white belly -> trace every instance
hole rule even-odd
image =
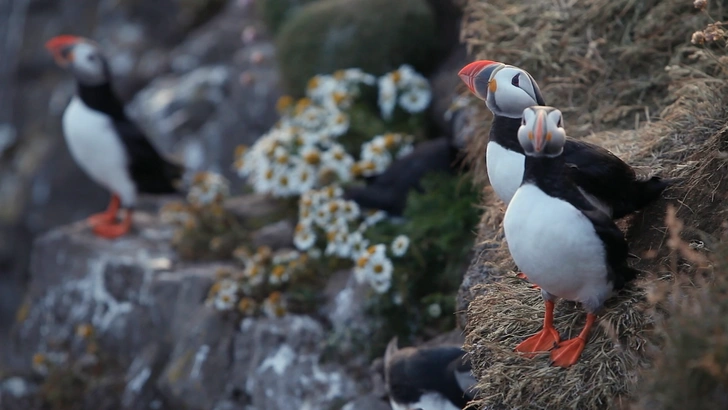
[[[136,188],[129,174],[127,166],[128,161],[126,152],[122,142],[117,135],[109,117],[86,106],[78,97],[74,96],[63,115],[63,130],[70,153],[80,167],[96,182],[119,196],[124,206],[134,206],[136,199]]]
[[[486,162],[488,177],[491,185],[498,196],[505,204],[509,203],[517,190],[521,185],[524,171],[525,155],[506,149],[494,142],[489,142],[487,146],[486,157]]]
[[[525,184],[517,192],[512,199],[506,212],[504,220],[505,237],[511,254],[515,263],[528,277],[529,281],[539,285],[543,290],[555,296],[582,303],[589,309],[597,309],[610,295],[613,287],[607,281],[607,269],[604,246],[589,219],[576,208],[567,202],[547,195],[533,184]]]
[[[420,398],[417,402],[408,404],[407,405],[399,404],[390,399],[390,404],[393,410],[413,410],[417,409],[426,410],[461,410],[450,402],[450,401],[443,396],[437,393],[427,393],[420,396]]]

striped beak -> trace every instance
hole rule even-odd
[[[462,68],[458,74],[461,79],[468,87],[471,92],[479,98],[485,100],[488,92],[495,92],[497,86],[495,82],[490,81],[493,74],[499,68],[505,66],[503,63],[487,60],[480,60],[471,63]]]
[[[74,46],[80,42],[85,41],[82,37],[67,35],[61,35],[53,38],[46,42],[45,47],[53,56],[57,64],[62,67],[65,67],[73,61],[73,54],[72,50]]]
[[[532,131],[529,131],[529,138],[533,144],[534,151],[538,153],[542,152],[552,137],[551,132],[547,132],[547,126],[546,122],[547,114],[544,110],[536,110],[536,117],[533,126]]]

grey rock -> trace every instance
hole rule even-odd
[[[37,395],[39,388],[37,385],[20,377],[15,376],[0,382],[0,409],[7,410],[31,410],[40,409],[42,404]]]
[[[292,248],[294,247],[292,239],[294,235],[294,231],[295,227],[292,221],[288,219],[285,219],[280,221],[267,225],[256,231],[251,234],[251,241],[254,248],[261,246],[267,246],[273,249]]]
[[[342,407],[341,406],[341,410],[391,410],[390,404],[386,401],[379,397],[370,394],[358,398],[354,400],[349,402]]]
[[[337,362],[323,362],[322,355],[326,332],[321,324],[309,317],[290,315],[280,319],[244,320],[241,324],[241,332],[236,340],[236,354],[248,346],[255,346],[249,363],[236,359],[241,366],[233,369],[233,375],[248,374],[244,387],[247,394],[251,396],[253,408],[270,410],[303,409],[323,409],[330,408],[337,403],[343,403],[357,394],[355,381],[348,375],[344,366]],[[236,378],[232,383],[243,381]]]

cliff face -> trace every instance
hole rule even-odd
[[[322,316],[288,315],[281,318],[248,318],[237,320],[203,304],[218,269],[227,265],[219,262],[191,263],[180,261],[169,245],[173,232],[170,227],[162,225],[154,214],[140,213],[135,220],[136,233],[115,242],[95,238],[83,222],[54,230],[36,240],[32,256],[30,285],[11,335],[8,376],[0,389],[0,404],[3,409],[32,409],[28,402],[34,395],[57,409],[74,402],[73,408],[146,409],[250,409],[333,408],[352,401],[351,409],[383,406],[381,385],[369,376],[368,363],[360,357],[349,360],[325,359],[333,353],[327,342],[330,328],[322,319],[337,323],[353,321],[352,310],[338,304],[336,294],[356,295],[358,288],[352,281],[339,284]],[[34,383],[34,374],[45,377],[39,386]]]

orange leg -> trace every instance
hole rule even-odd
[[[519,272],[516,276],[517,277],[524,280],[528,281],[528,277],[523,272]],[[532,288],[536,289],[540,289],[540,286],[536,285],[537,284],[532,284]]]
[[[112,194],[110,202],[106,210],[103,212],[92,215],[87,218],[87,221],[90,226],[94,227],[101,224],[105,224],[113,222],[117,218],[117,213],[120,207],[120,199],[116,194]]]
[[[124,218],[119,222],[110,221],[110,222],[98,224],[93,228],[93,232],[98,236],[109,239],[113,239],[121,236],[125,234],[130,230],[132,218],[132,210],[128,209],[125,212]]]
[[[525,357],[533,357],[535,352],[544,352],[552,349],[555,345],[559,343],[560,338],[558,333],[553,326],[553,318],[554,302],[549,300],[545,301],[545,313],[543,329],[535,335],[530,337],[518,345],[515,349],[517,352],[528,353]]]
[[[565,367],[569,367],[577,362],[585,346],[591,329],[596,319],[596,315],[592,313],[588,313],[586,323],[582,331],[576,338],[570,339],[560,343],[556,349],[551,352],[551,358],[554,365]]]

